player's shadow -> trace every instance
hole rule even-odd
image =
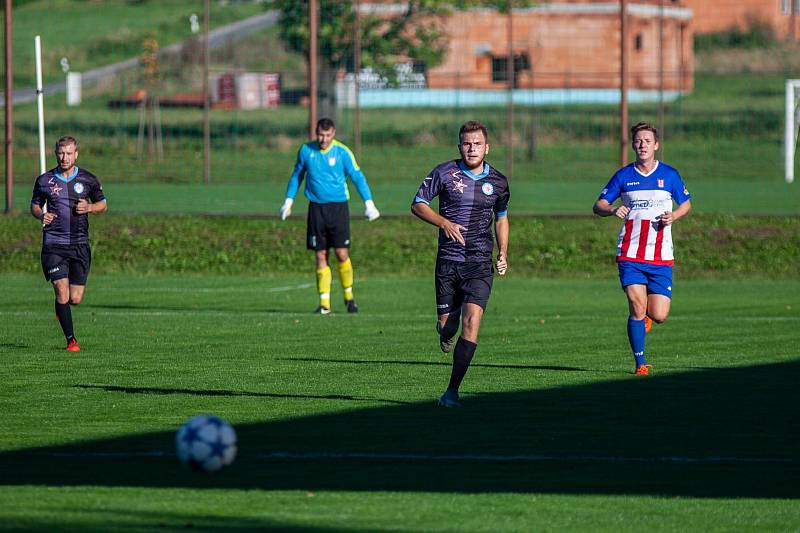
[[[376,360],[354,359],[338,359],[307,357],[289,357],[285,358],[276,358],[279,360],[339,364],[374,365],[381,366],[388,365],[431,366],[444,366],[451,367],[453,363],[449,360],[432,361],[418,360]],[[541,370],[575,372],[585,372],[590,370],[582,368],[552,365],[532,365],[477,363],[473,363],[471,367],[484,368],[511,369],[526,370]]]
[[[464,410],[437,409],[433,401],[358,409],[258,423],[236,425],[241,453],[235,464],[217,475],[199,475],[180,468],[173,454],[174,430],[0,453],[0,485],[228,488],[298,490],[338,490],[652,495],[682,497],[800,499],[800,419],[797,408],[800,361],[777,364],[692,371],[640,378],[632,376],[596,383],[534,390],[463,396]],[[273,399],[265,394],[263,412],[269,413]],[[97,401],[104,401],[105,390],[98,389]]]
[[[315,395],[259,392],[249,391],[240,391],[213,389],[194,389],[151,387],[129,387],[110,385],[99,385],[77,384],[73,388],[88,389],[97,389],[109,392],[119,392],[129,394],[145,394],[168,395],[175,394],[208,397],[222,396],[231,397],[239,396],[271,398],[305,399],[340,400],[363,402],[380,402],[394,404],[407,404],[411,402],[389,399],[382,399],[370,397],[360,397],[349,395]]]

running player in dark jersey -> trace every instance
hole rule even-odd
[[[423,181],[414,199],[411,210],[413,214],[425,221],[440,228],[435,278],[438,321],[437,326],[442,351],[449,352],[455,344],[450,382],[438,404],[447,407],[460,407],[458,390],[476,350],[480,323],[490,295],[493,281],[492,255],[496,236],[498,248],[496,267],[498,274],[504,275],[507,268],[507,252],[509,233],[507,210],[510,195],[507,178],[483,160],[489,151],[487,130],[480,122],[469,121],[462,126],[459,133],[460,160],[448,161],[434,168]],[[435,212],[428,204],[438,195],[439,201],[439,213]],[[455,340],[461,320],[461,336]]]
[[[82,300],[91,264],[91,250],[89,244],[89,228],[88,213],[98,214],[107,211],[107,204],[100,182],[93,174],[75,165],[78,155],[78,142],[74,137],[64,136],[58,140],[55,146],[55,153],[58,164],[55,168],[38,177],[34,185],[30,211],[33,216],[42,222],[43,242],[41,257],[42,267],[46,280],[52,283],[55,293],[55,310],[67,342],[67,350],[77,352],[80,348],[74,334],[70,305],[78,305]]]

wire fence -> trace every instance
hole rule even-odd
[[[46,145],[49,149],[60,135],[74,135],[81,143],[79,163],[101,177],[114,208],[129,212],[274,213],[281,202],[299,145],[308,140],[308,105],[307,66],[301,43],[287,41],[278,13],[259,2],[210,2],[208,151],[204,142],[205,20],[202,1],[149,2],[111,1],[101,11],[90,1],[25,2],[14,9],[15,95],[24,96],[33,84],[33,35],[42,35],[44,53]],[[418,57],[383,51],[394,59],[389,69],[377,62],[376,43],[363,42],[361,68],[356,70],[356,38],[350,33],[338,60],[324,44],[320,50],[320,114],[335,118],[338,138],[355,150],[383,213],[404,213],[422,177],[439,162],[457,157],[456,134],[461,123],[472,118],[486,123],[490,133],[490,163],[511,174],[517,212],[585,212],[608,177],[619,165],[620,121],[618,43],[601,39],[618,27],[615,15],[582,19],[583,29],[572,26],[573,37],[584,48],[565,55],[564,47],[535,32],[535,9],[514,12],[510,39],[504,14],[483,10],[473,13],[496,39],[464,41],[446,22],[440,27],[443,55],[435,62],[421,52]],[[800,77],[797,46],[777,38],[750,48],[695,39],[680,16],[664,24],[664,13],[653,10],[637,17],[630,38],[630,121],[648,120],[662,128],[661,158],[680,169],[686,180],[714,197],[703,204],[707,210],[800,214],[800,195],[783,181],[784,80]],[[36,105],[31,99],[14,104],[14,206],[26,210],[30,186],[39,171]],[[372,11],[359,15],[365,34],[384,14]]]

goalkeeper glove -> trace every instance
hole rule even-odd
[[[380,217],[380,213],[372,200],[365,200],[365,216],[368,221],[373,221]]]
[[[286,220],[291,214],[291,208],[293,204],[294,200],[291,198],[286,198],[284,202],[279,211],[281,220]]]

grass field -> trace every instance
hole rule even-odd
[[[625,302],[615,280],[549,280],[513,277],[497,280],[474,364],[463,386],[463,411],[438,410],[432,402],[446,384],[450,364],[435,345],[432,279],[361,276],[355,291],[363,312],[349,317],[335,301],[332,317],[310,315],[316,301],[311,276],[253,277],[95,275],[90,281],[85,303],[73,312],[83,351],[67,355],[52,310],[52,292],[39,276],[6,274],[0,312],[0,352],[2,356],[0,400],[0,530],[136,531],[157,530],[420,531],[790,531],[800,525],[800,465],[796,383],[800,377],[800,281],[676,279],[672,318],[649,334],[647,349],[656,374],[644,379],[634,378],[624,330]],[[229,419],[240,435],[240,456],[231,468],[216,475],[199,475],[182,469],[172,454],[175,429],[188,417],[207,411]]]

